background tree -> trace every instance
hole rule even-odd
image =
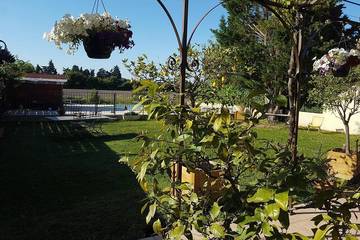
[[[345,145],[345,149],[346,154],[350,154],[350,136],[349,123],[353,115],[360,112],[360,67],[355,68],[351,70],[351,71],[347,77],[335,77],[331,74],[324,76],[315,76],[312,82],[314,87],[310,92],[310,97],[314,102],[318,104],[322,104],[324,108],[333,112],[340,118],[344,125],[345,134],[346,138]]]
[[[266,111],[272,113],[276,113],[280,107],[277,100],[279,95],[286,94],[287,84],[287,72],[290,42],[286,31],[279,20],[275,17],[264,7],[249,1],[231,1],[225,5],[228,12],[228,19],[222,18],[220,22],[219,29],[213,31],[219,44],[224,47],[237,49],[232,53],[237,56],[232,58],[234,71],[230,71],[227,75],[232,73],[232,83],[237,85],[245,91],[256,88],[258,92],[263,94],[269,101]]]
[[[345,45],[350,46],[355,43],[354,36],[359,34],[359,25],[351,21],[345,16],[343,16],[341,1],[333,0],[273,1],[251,0],[247,1],[232,0],[224,5],[229,10],[229,18],[232,22],[237,11],[246,13],[240,19],[246,18],[247,27],[261,37],[262,30],[261,25],[255,24],[260,17],[268,17],[266,13],[271,11],[270,18],[281,23],[281,32],[285,33],[285,39],[289,43],[288,58],[288,67],[286,72],[287,84],[288,103],[289,113],[289,133],[288,144],[292,154],[292,161],[297,161],[297,147],[299,111],[306,98],[308,90],[308,85],[312,68],[312,58],[322,51],[330,45]],[[244,32],[239,31],[240,35],[235,35],[236,40],[244,36]],[[262,38],[257,37],[258,41],[259,43]],[[242,29],[239,27],[234,27],[234,29]],[[231,30],[232,26],[228,28]]]
[[[42,69],[37,63],[35,70],[36,73],[42,73]]]
[[[20,72],[27,73],[32,73],[36,71],[33,65],[29,62],[18,59],[15,62],[15,63],[17,66]]]
[[[102,68],[100,68],[97,73],[96,76],[102,78],[108,77],[111,76],[111,73],[108,71]]]
[[[85,69],[74,64],[71,68],[64,68],[63,71],[66,76],[67,76],[68,80],[65,86],[66,88],[81,89],[87,89],[110,90],[131,90],[132,87],[128,79],[119,78],[119,74],[117,72],[116,76],[112,76],[110,72],[104,69],[99,69],[97,76],[95,76],[95,71],[91,69]]]
[[[50,60],[47,66],[43,66],[42,68],[42,72],[48,74],[53,75],[57,75],[57,71],[54,64],[52,60]]]

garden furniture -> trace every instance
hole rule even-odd
[[[318,131],[322,130],[320,129],[323,122],[324,117],[323,119],[323,117],[313,116],[312,119],[311,123],[309,123],[307,127],[308,131],[312,129],[317,129]]]

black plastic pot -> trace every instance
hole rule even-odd
[[[134,44],[130,39],[132,36],[132,31],[125,29],[119,29],[118,32],[99,32],[90,34],[88,38],[83,40],[83,44],[89,58],[101,59],[105,59],[110,58],[112,52],[117,46],[120,50],[120,52],[125,49],[131,48]]]
[[[333,75],[336,77],[344,77],[348,76],[351,67],[347,64],[346,64],[336,67],[334,71],[333,70]]]
[[[108,32],[99,32],[91,35],[86,39],[85,38],[83,42],[84,48],[89,58],[100,59],[106,59],[110,58],[111,54],[115,47],[110,33]]]

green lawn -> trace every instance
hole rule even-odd
[[[40,240],[59,240],[136,239],[144,236],[149,229],[144,222],[144,217],[139,214],[144,194],[138,186],[133,173],[125,166],[118,163],[120,156],[125,153],[132,155],[136,154],[140,144],[132,139],[139,133],[146,130],[152,135],[158,134],[162,128],[159,123],[151,121],[134,121],[132,122],[117,122],[106,124],[104,128],[107,134],[103,136],[94,136],[75,131],[69,124],[61,124],[34,122],[6,124],[5,137],[0,142],[0,240],[7,240],[33,239]],[[314,156],[319,152],[320,146],[323,151],[330,148],[342,146],[344,139],[343,134],[310,132],[301,129],[299,139],[300,151],[308,156]],[[256,129],[260,139],[272,139],[282,143],[286,143],[287,133],[286,127],[280,125],[270,128],[260,127]]]
[[[43,240],[68,240],[75,239],[79,240],[112,239],[136,239],[144,236],[148,230],[140,213],[144,194],[138,186],[133,173],[125,166],[118,163],[121,153],[127,152],[136,153],[136,144],[132,139],[143,129],[147,129],[151,132],[158,131],[156,124],[148,122],[120,122],[104,126],[109,136],[95,137],[82,133],[75,132],[73,128],[66,124],[36,123],[7,124],[4,137],[0,142],[0,240],[30,239]]]

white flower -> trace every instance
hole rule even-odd
[[[126,29],[131,28],[127,21],[112,17],[109,13],[105,13],[101,15],[97,13],[93,14],[89,14],[85,13],[76,18],[69,14],[65,14],[60,21],[56,22],[54,26],[50,32],[44,33],[43,37],[49,41],[53,41],[58,48],[62,48],[62,44],[68,44],[69,46],[68,52],[72,53],[76,51],[79,44],[79,42],[83,41],[91,32],[112,31],[117,32],[119,28]]]

